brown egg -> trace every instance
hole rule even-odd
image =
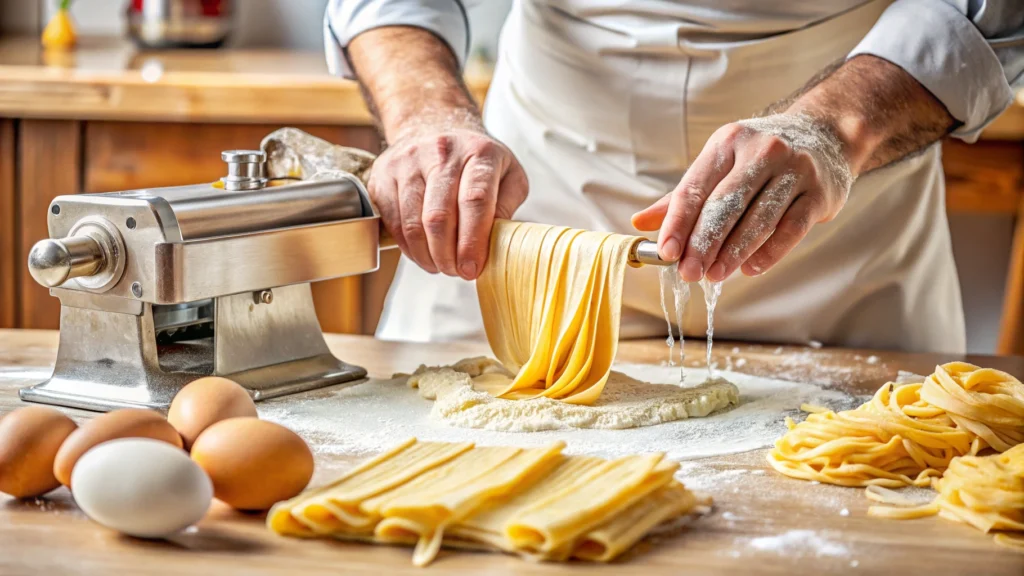
[[[19,498],[40,496],[58,487],[60,483],[54,475],[54,461],[60,447],[65,440],[78,427],[71,419],[55,409],[43,406],[31,406],[15,410],[0,420],[0,491]]]
[[[313,454],[301,437],[283,426],[254,418],[233,418],[216,423],[202,433],[193,445],[191,456],[207,473],[213,482],[214,496],[235,508],[243,510],[266,510],[277,502],[293,497],[302,491],[312,477],[314,466]]]
[[[181,436],[167,421],[162,415],[154,411],[142,409],[120,409],[98,416],[82,425],[67,438],[57,453],[53,469],[54,474],[61,484],[70,487],[71,476],[74,466],[82,455],[96,445],[111,440],[123,438],[148,438],[166,442],[179,448],[183,447]]]
[[[254,402],[246,390],[233,381],[219,377],[205,377],[191,382],[179,391],[171,403],[167,419],[180,432],[186,450],[190,450],[193,443],[204,430],[215,423],[229,418],[240,417],[257,417],[257,412]]]

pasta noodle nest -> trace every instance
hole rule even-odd
[[[869,515],[886,518],[907,519],[938,515],[954,521],[968,524],[986,533],[997,531],[1024,532],[1024,444],[1020,444],[1003,453],[984,456],[965,456],[954,458],[941,478],[932,479],[932,487],[939,493],[931,503],[918,506],[908,504],[898,493],[873,486],[867,489],[866,494],[869,499],[888,505],[869,507]],[[1004,533],[994,535],[995,542],[1024,552],[1024,535],[1014,536]]]
[[[846,486],[865,486],[867,498],[887,505],[870,507],[869,515],[886,518],[907,519],[937,515],[975,527],[983,532],[1002,531],[994,537],[998,544],[1024,551],[1024,538],[1004,533],[1024,531],[1024,383],[1007,373],[962,362],[952,362],[939,366],[924,382],[904,385],[886,384],[868,402],[856,409],[837,413],[819,407],[805,407],[811,414],[800,425],[787,418],[788,431],[768,454],[768,461],[774,469],[788,476]],[[930,504],[918,505],[891,489],[908,485],[933,488],[938,494]]]
[[[923,382],[901,385],[890,383],[879,389],[870,401],[855,409],[837,413],[823,408],[805,407],[811,414],[799,425],[786,418],[788,431],[768,454],[768,462],[777,471],[791,477],[845,486],[877,486],[893,488],[909,485],[927,487],[949,467],[955,457],[976,455],[988,449],[1003,453],[1024,441],[1024,384],[1010,374],[961,362],[952,362],[937,367]]]

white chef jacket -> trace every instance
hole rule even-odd
[[[672,190],[711,134],[720,126],[752,115],[803,86],[814,74],[838,58],[870,53],[901,66],[937,97],[960,123],[953,136],[970,141],[1013,100],[1010,86],[1024,72],[1024,50],[1006,38],[1024,33],[1024,3],[1010,0],[837,0],[764,2],[753,0],[516,0],[502,32],[497,66],[485,110],[485,127],[514,152],[530,178],[530,195],[515,218],[588,229],[631,233],[630,216]],[[715,317],[715,330],[722,338],[782,342],[819,341],[835,345],[960,353],[965,347],[963,311],[946,218],[939,145],[933,145],[922,153],[859,177],[844,208],[833,222],[815,226],[802,243],[768,273],[752,279],[738,274],[726,279]],[[377,337],[415,341],[479,338],[483,331],[473,283],[425,272],[403,257],[387,301]],[[381,25],[405,25],[425,28],[444,40],[464,63],[470,34],[463,4],[458,0],[331,0],[325,19],[325,45],[333,72],[352,77],[343,49],[357,34]],[[621,333],[625,337],[657,336],[665,332],[656,269],[627,270]],[[681,326],[688,336],[704,333],[707,313],[697,289]]]

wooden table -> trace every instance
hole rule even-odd
[[[69,493],[63,487],[44,500],[22,502],[0,496],[0,574],[245,574],[428,574],[432,573],[493,574],[622,574],[624,570],[647,574],[881,574],[886,573],[1019,575],[1024,573],[1024,555],[1007,551],[976,530],[936,518],[890,522],[865,516],[868,503],[861,490],[811,484],[778,476],[765,464],[763,449],[751,453],[705,460],[700,463],[733,480],[707,488],[715,500],[715,511],[680,533],[642,544],[622,562],[611,566],[535,564],[504,555],[446,552],[427,570],[411,567],[409,549],[277,537],[266,530],[261,516],[239,514],[217,503],[196,529],[166,541],[143,541],[121,536],[90,522],[75,507]],[[764,346],[722,342],[715,346],[716,361],[746,359],[741,371],[818,381],[859,393],[870,393],[900,370],[929,374],[935,365],[955,358],[932,355]],[[384,376],[425,363],[436,364],[487,352],[485,345],[473,343],[434,345],[386,343],[359,336],[330,336],[328,341],[335,353],[367,367],[371,375]],[[18,370],[24,377],[29,369],[48,366],[54,360],[57,335],[54,331],[0,331],[0,398],[0,415],[21,405],[16,395]],[[623,342],[618,357],[624,361],[659,362],[665,358],[664,342]],[[791,536],[806,535],[826,540],[827,546],[817,555],[809,548],[778,550],[764,544],[787,532]],[[1024,358],[967,357],[970,361],[1024,376]],[[349,463],[320,459],[318,469],[336,469]],[[90,418],[92,413],[67,410],[76,419]],[[701,344],[693,341],[690,358],[698,358]],[[791,360],[798,355],[806,360],[797,367]],[[318,473],[314,484],[330,479]]]

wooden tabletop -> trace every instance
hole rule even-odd
[[[241,50],[237,49],[140,51],[131,43],[120,38],[84,37],[75,50],[68,52],[43,51],[35,37],[10,37],[0,39],[0,117],[37,118],[254,123],[276,123],[366,125],[373,123],[355,83],[328,74],[324,53],[317,51],[305,52],[279,49]],[[489,67],[472,61],[467,67],[466,78],[471,92],[481,102],[490,83]]]
[[[16,501],[0,494],[0,574],[269,574],[428,574],[432,573],[493,574],[622,574],[624,569],[645,574],[888,574],[1024,574],[1024,556],[996,546],[987,535],[936,517],[910,521],[890,521],[866,517],[868,503],[861,490],[811,484],[778,476],[765,463],[763,449],[752,453],[702,460],[697,465],[716,472],[722,482],[703,486],[715,499],[715,511],[680,532],[641,545],[621,562],[611,566],[536,564],[497,554],[444,552],[429,569],[412,568],[409,549],[322,541],[306,541],[275,536],[265,529],[262,516],[239,514],[217,503],[198,527],[167,541],[143,541],[121,536],[90,522],[77,510],[69,493],[63,487],[44,500]],[[715,356],[720,365],[746,361],[738,371],[820,383],[859,393],[870,393],[901,370],[927,374],[939,363],[957,359],[949,356],[757,345],[717,342]],[[346,360],[364,365],[373,376],[386,376],[424,363],[436,364],[486,352],[486,345],[475,343],[432,345],[387,343],[360,336],[328,336],[331,349]],[[20,405],[16,389],[41,373],[54,360],[58,334],[46,331],[0,331],[0,415]],[[634,362],[660,362],[666,355],[663,341],[623,342],[618,358]],[[969,361],[1024,376],[1024,358],[968,356]],[[343,467],[349,463],[323,460],[318,461],[318,469]],[[79,421],[93,415],[85,411],[66,411]],[[701,343],[691,342],[690,358],[698,358]]]

